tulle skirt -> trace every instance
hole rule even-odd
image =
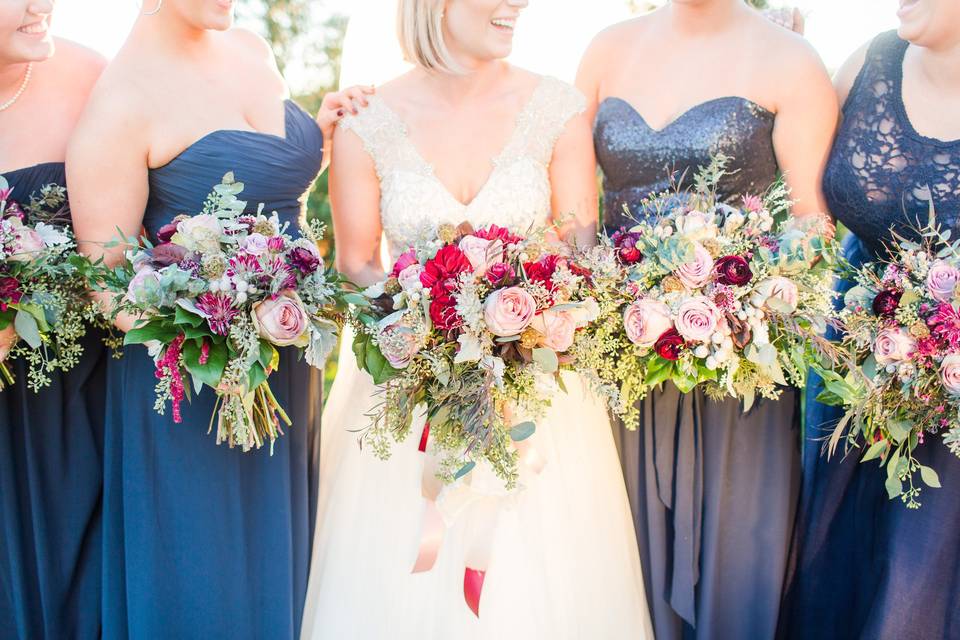
[[[499,498],[493,529],[466,511],[449,523],[435,566],[428,572],[412,574],[419,547],[425,503],[421,491],[425,455],[418,449],[423,420],[418,420],[406,441],[396,447],[390,460],[383,461],[358,446],[358,435],[379,399],[371,378],[357,367],[346,335],[340,357],[340,370],[323,416],[320,495],[302,639],[421,639],[653,638],[632,519],[606,408],[574,374],[564,374],[568,393],[558,392],[531,440],[536,452],[546,461],[540,473],[524,473],[520,488]],[[465,603],[463,581],[473,542],[490,531],[489,562],[477,617]]]

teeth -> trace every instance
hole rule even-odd
[[[30,35],[35,35],[44,33],[48,30],[44,22],[28,25],[20,28],[18,31]]]
[[[495,19],[490,22],[495,26],[509,29],[513,29],[515,25],[515,19]]]

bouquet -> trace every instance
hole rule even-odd
[[[834,370],[819,369],[826,388],[817,400],[847,408],[828,444],[832,454],[844,438],[848,448],[864,448],[861,461],[878,460],[886,469],[886,489],[891,499],[898,497],[910,508],[918,508],[921,489],[916,482],[916,473],[927,487],[939,488],[937,471],[918,462],[913,453],[929,437],[939,436],[953,454],[960,456],[960,266],[960,241],[950,241],[950,232],[938,229],[932,211],[929,225],[921,230],[918,243],[896,235],[888,260],[870,263],[858,269],[847,269],[855,286],[846,293],[839,319],[845,331],[843,343],[850,356],[847,366]]]
[[[162,416],[167,402],[171,402],[174,423],[182,422],[180,403],[189,396],[191,385],[197,393],[206,385],[218,395],[210,427],[217,421],[216,441],[247,450],[260,447],[268,440],[272,444],[290,420],[271,391],[268,376],[279,367],[280,347],[302,347],[309,364],[320,369],[336,341],[338,310],[342,305],[342,280],[334,271],[326,271],[316,243],[324,231],[317,224],[309,227],[302,238],[294,238],[275,214],[265,215],[262,205],[256,215],[245,215],[246,202],[237,199],[245,187],[228,173],[208,198],[198,216],[180,216],[159,230],[155,246],[146,241],[127,253],[127,261],[101,277],[104,287],[116,295],[115,310],[138,317],[137,326],[126,334],[125,344],[146,344],[157,365],[156,409]]]
[[[0,175],[0,311],[0,330],[13,326],[19,339],[10,354],[11,358],[26,361],[29,388],[35,391],[50,384],[50,372],[72,370],[83,354],[81,339],[86,333],[88,323],[97,323],[96,308],[89,298],[85,275],[88,262],[77,253],[77,247],[71,228],[66,188],[53,184],[46,185],[36,194],[31,194],[28,201],[13,200],[14,188]],[[15,379],[4,361],[0,366],[0,389]]]
[[[548,406],[550,376],[572,363],[568,353],[578,332],[597,315],[590,275],[560,249],[546,243],[541,233],[526,238],[494,225],[476,230],[465,224],[441,226],[437,237],[426,240],[399,256],[387,280],[364,292],[371,302],[356,312],[357,334],[353,349],[359,363],[383,388],[384,397],[361,441],[369,442],[380,457],[389,457],[391,442],[403,440],[410,430],[417,405],[425,405],[429,433],[439,458],[438,477],[447,483],[466,475],[483,459],[509,489],[517,481],[517,444],[535,433],[535,422],[526,420],[513,424],[513,415],[536,417]]]
[[[699,173],[690,192],[662,193],[643,202],[650,217],[630,228],[621,229],[586,256],[585,263],[596,279],[602,318],[578,342],[575,353],[584,364],[589,363],[597,389],[606,395],[628,428],[636,428],[640,416],[636,403],[655,387],[668,380],[685,394],[699,385],[710,398],[738,397],[748,410],[758,393],[762,398],[778,399],[784,385],[804,386],[808,361],[830,347],[821,336],[832,308],[832,273],[823,263],[812,269],[813,262],[830,254],[833,245],[824,241],[827,221],[790,219],[778,225],[775,217],[786,212],[790,204],[785,186],[776,183],[764,197],[747,195],[735,206],[718,201],[717,186],[724,173],[726,158],[718,157]]]

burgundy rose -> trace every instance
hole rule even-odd
[[[733,286],[743,286],[751,281],[753,274],[746,259],[740,256],[730,255],[718,259],[715,264],[715,270],[717,282],[724,285]]]
[[[20,289],[20,283],[16,278],[9,276],[0,277],[0,311],[7,311],[9,304],[14,304],[19,303],[23,295]]]
[[[467,256],[455,245],[447,245],[442,248],[432,260],[428,260],[424,267],[424,271],[420,276],[421,282],[426,288],[433,289],[437,285],[453,279],[472,268]]]
[[[612,239],[614,246],[617,250],[617,254],[619,261],[623,264],[635,264],[642,261],[643,257],[637,245],[642,235],[636,232],[628,232],[624,227],[613,234]]]
[[[506,285],[516,277],[515,271],[511,265],[502,262],[492,265],[484,275],[490,284],[497,287]]]
[[[320,264],[320,260],[317,254],[304,247],[295,247],[289,252],[288,257],[289,263],[303,274],[306,275],[314,273],[318,268]]]
[[[456,301],[453,295],[446,293],[441,293],[433,298],[430,305],[429,311],[431,319],[435,327],[442,331],[447,331],[459,328],[462,324],[462,320],[456,310]]]
[[[184,247],[168,242],[153,247],[152,254],[152,262],[159,267],[164,267],[180,263],[188,255],[188,250]]]
[[[893,317],[899,305],[902,295],[902,291],[886,289],[879,292],[872,302],[872,309],[876,315],[882,317]]]
[[[489,240],[498,240],[502,241],[504,245],[511,244],[515,244],[520,242],[522,238],[512,233],[507,229],[494,224],[479,230],[471,234],[479,238]]]
[[[678,360],[685,345],[684,339],[675,328],[671,328],[662,334],[655,344],[654,347],[658,355],[662,358],[673,361]]]
[[[179,221],[175,221],[164,225],[157,231],[157,240],[161,243],[166,243],[170,242],[173,236],[177,231]]]

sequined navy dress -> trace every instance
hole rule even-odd
[[[799,483],[798,394],[786,390],[780,401],[762,401],[745,415],[736,401],[711,402],[699,390],[683,395],[671,384],[642,400],[639,431],[627,432],[620,426],[621,454],[633,511],[657,640],[688,638],[765,639],[775,632]],[[723,97],[697,105],[662,130],[654,130],[630,104],[618,98],[607,98],[599,107],[595,128],[595,146],[604,177],[606,230],[630,224],[630,217],[642,216],[641,200],[670,186],[671,173],[686,187],[697,170],[721,152],[733,159],[720,191],[729,198],[763,191],[777,179],[778,169],[772,139],[775,115],[745,98]]]
[[[885,472],[874,462],[859,464],[856,452],[848,459],[822,457],[822,437],[832,431],[840,411],[814,402],[820,386],[812,384],[808,392],[802,493],[790,581],[785,593],[781,635],[785,638],[846,638],[911,640],[960,637],[960,550],[955,529],[960,519],[960,461],[934,436],[915,452],[919,461],[938,470],[943,489],[922,489],[920,510],[908,510],[899,500],[889,501],[884,486]],[[943,141],[919,135],[909,120],[902,99],[902,64],[908,44],[891,31],[874,39],[843,110],[843,121],[825,172],[824,191],[832,213],[854,233],[845,239],[845,254],[856,265],[881,255],[884,242],[892,239],[891,228],[910,238],[927,220],[931,201],[941,224],[956,231],[960,224],[960,141]],[[839,283],[840,290],[849,289],[851,283]]]
[[[318,437],[323,376],[289,350],[282,351],[280,368],[271,376],[271,387],[293,422],[270,453],[269,447],[250,453],[217,445],[208,428],[216,397],[207,388],[184,405],[181,425],[154,412],[154,367],[144,348],[127,348],[124,357],[108,366],[108,411],[105,430],[104,519],[104,638],[172,638],[291,639],[299,636],[308,576],[316,497],[313,438]],[[303,213],[306,195],[321,168],[322,134],[312,118],[292,102],[285,102],[286,135],[282,137],[250,131],[216,131],[196,142],[168,164],[150,171],[150,195],[143,223],[150,237],[179,214],[198,212],[211,189],[229,170],[246,186],[242,196],[253,212],[259,202],[295,226]]]
[[[50,372],[51,385],[35,393],[27,386],[27,367],[17,359],[10,364],[17,383],[0,392],[0,639],[97,638],[100,630],[100,590],[102,459],[106,350],[98,333],[90,328],[82,340],[84,352],[76,366],[67,372]],[[13,189],[11,199],[26,203],[47,184],[66,185],[64,163],[54,161],[2,174]]]

